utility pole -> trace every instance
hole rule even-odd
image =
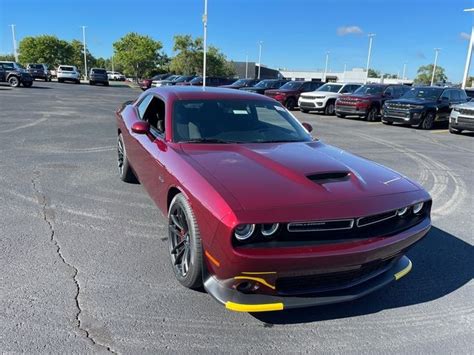
[[[245,77],[247,80],[248,76],[248,54],[246,54],[246,60],[245,73]]]
[[[470,37],[468,50],[465,67],[463,76],[462,89],[465,89],[467,82],[471,60],[472,54],[472,50],[474,43],[474,26],[472,26],[471,31],[471,35]],[[469,8],[471,9],[464,9],[464,12],[474,12],[474,8]]]
[[[86,41],[85,30],[86,26],[82,26],[83,38],[83,43],[84,61],[84,68],[85,72],[84,73],[85,80],[87,80],[88,76],[87,67],[87,56]]]
[[[12,24],[10,26],[12,30],[13,49],[13,53],[15,58],[15,61],[18,62],[18,58],[17,47],[15,33],[15,26],[16,25]]]
[[[322,81],[326,82],[327,72],[328,68],[329,54],[331,52],[327,51],[326,54],[325,70],[324,73],[324,80]]]
[[[406,78],[406,63],[407,65],[406,61],[403,66],[402,79],[403,80],[407,79]]]
[[[435,48],[435,57],[434,62],[432,75],[431,82],[431,86],[433,86],[434,82],[436,69],[437,65],[438,55],[441,48]]]
[[[203,42],[204,47],[203,52],[203,87],[207,86],[206,85],[206,74],[207,46],[207,0],[204,0],[204,13],[202,17],[204,34],[204,38]]]
[[[346,71],[347,65],[348,64],[344,63],[344,67],[343,78],[343,82],[345,82],[346,75]]]
[[[377,36],[376,35],[372,33],[369,33],[368,35],[369,41],[368,56],[367,60],[366,73],[366,77],[365,84],[367,84],[368,78],[368,73],[370,62],[372,46],[373,37]]]
[[[260,79],[261,69],[261,60],[262,50],[262,46],[263,42],[261,40],[259,43],[259,58],[258,62],[259,60],[258,75],[258,79]]]

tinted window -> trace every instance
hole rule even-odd
[[[142,117],[142,119],[148,122],[152,128],[158,131],[158,133],[164,133],[165,124],[164,126],[165,118],[165,106],[164,102],[160,99],[149,94],[150,99],[147,106],[145,111]]]
[[[60,66],[59,69],[63,71],[74,71],[74,68],[70,66]]]
[[[106,70],[104,69],[93,69],[93,72],[97,74],[107,74]]]
[[[228,142],[247,143],[251,142],[260,143],[275,141],[310,141],[311,137],[302,127],[297,120],[282,107],[271,102],[257,100],[253,101],[245,100],[184,100],[175,102],[173,112],[173,137],[175,141],[180,142],[192,140],[214,140]]]
[[[142,100],[138,106],[138,113],[140,118],[144,120],[144,116],[149,103],[153,97],[152,95],[148,95]]]
[[[383,86],[365,85],[359,88],[354,92],[355,94],[370,95],[381,95],[384,89],[384,87]]]
[[[451,100],[451,90],[445,90],[442,94],[441,96],[441,100]]]
[[[462,100],[467,100],[468,97],[465,91],[464,90],[460,90],[459,93],[461,101]]]
[[[412,88],[403,95],[403,98],[414,98],[426,100],[437,100],[442,92],[443,90],[442,88],[428,87],[414,87],[416,88]]]
[[[13,63],[2,63],[3,68],[7,70],[13,70],[14,68],[14,67]]]
[[[336,93],[341,89],[342,85],[338,84],[327,83],[319,87],[316,91],[332,92]]]
[[[41,64],[30,64],[29,67],[33,69],[43,69],[43,65]]]
[[[294,81],[290,81],[281,86],[281,90],[282,89],[296,90],[301,88],[303,84],[302,82]]]
[[[388,96],[389,97],[396,97],[395,92],[393,87],[389,87],[384,91],[384,95]]]

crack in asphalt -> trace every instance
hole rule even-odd
[[[54,245],[57,253],[61,261],[68,267],[73,270],[73,275],[72,279],[76,288],[76,293],[74,297],[75,303],[77,310],[75,317],[77,329],[95,346],[101,347],[112,353],[116,354],[119,353],[113,350],[109,346],[102,344],[95,340],[87,329],[83,328],[80,318],[80,314],[82,313],[82,309],[79,303],[80,287],[77,277],[78,275],[78,269],[73,265],[67,261],[62,253],[61,248],[55,236],[55,232],[52,214],[52,210],[48,203],[47,197],[38,186],[38,182],[40,174],[38,170],[33,172],[34,177],[31,180],[33,190],[37,201],[41,208],[42,216],[50,231],[50,240]]]

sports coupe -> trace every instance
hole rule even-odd
[[[277,101],[261,95],[228,89],[173,86],[147,90],[134,101],[126,102],[116,111],[119,178],[127,182],[139,181],[168,220],[169,258],[177,280],[188,289],[202,287],[229,310],[249,312],[270,311],[348,301],[365,295],[405,276],[413,267],[405,252],[427,234],[431,226],[431,197],[420,185],[381,165],[332,146],[312,137],[310,125],[299,121]]]

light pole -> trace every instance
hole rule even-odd
[[[326,82],[327,72],[328,68],[329,54],[331,52],[327,51],[326,54],[325,68],[324,75],[324,82]]]
[[[261,40],[259,43],[259,58],[258,62],[259,60],[258,75],[258,79],[260,79],[261,69],[261,62],[262,46],[263,42]]]
[[[248,54],[246,54],[246,60],[245,73],[245,77],[247,80],[248,76]]]
[[[407,63],[405,62],[403,66],[402,79],[403,80],[405,80],[406,74],[406,67]]]
[[[344,67],[343,78],[343,82],[345,82],[346,75],[346,71],[347,65],[348,64],[344,63]]]
[[[470,64],[471,62],[472,50],[474,43],[474,26],[472,26],[471,31],[471,35],[470,37],[468,50],[465,67],[464,72],[462,85],[462,89],[465,89],[467,82]],[[464,9],[465,12],[474,12],[474,8],[469,8],[471,9]]]
[[[84,75],[86,81],[88,77],[87,68],[87,58],[86,45],[86,41],[85,30],[86,26],[82,26],[83,38],[83,43],[84,61],[84,71],[85,69]]]
[[[370,33],[368,34],[369,42],[368,55],[366,69],[366,78],[365,82],[367,85],[368,77],[368,73],[370,62],[372,46],[373,37],[377,36],[376,35],[372,33]]]
[[[13,49],[13,53],[15,58],[15,61],[18,62],[18,57],[16,41],[15,32],[15,26],[16,25],[12,24],[10,26],[12,30]]]
[[[204,33],[204,38],[203,42],[204,47],[203,50],[203,87],[207,86],[206,85],[206,74],[207,46],[207,0],[204,0],[204,13],[202,17]]]
[[[431,82],[431,86],[433,86],[434,82],[435,74],[437,65],[438,55],[441,48],[435,48],[435,57],[434,62],[432,75]]]

